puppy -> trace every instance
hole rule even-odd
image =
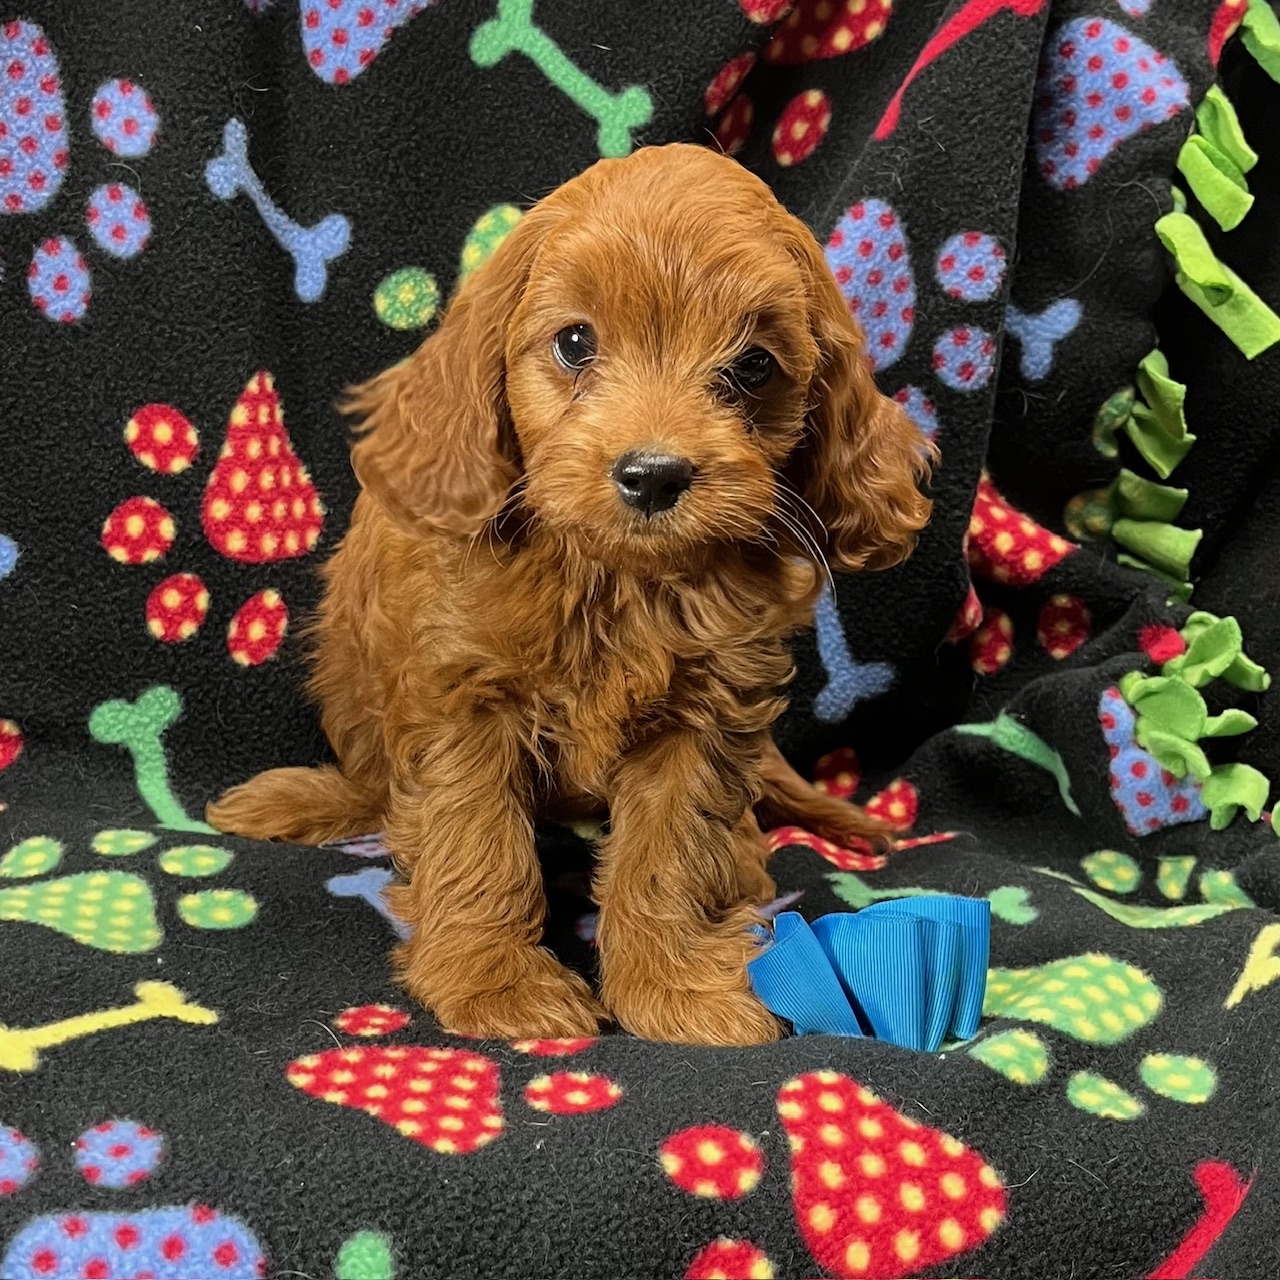
[[[817,791],[787,766],[770,737],[792,669],[786,638],[808,623],[829,562],[844,571],[892,565],[908,555],[931,510],[920,490],[931,449],[899,407],[876,391],[857,328],[811,233],[737,163],[698,146],[672,145],[598,163],[531,208],[489,261],[463,283],[437,332],[414,354],[351,393],[362,426],[351,456],[361,488],[348,533],[325,569],[312,686],[338,767],[273,769],[229,791],[207,811],[216,828],[249,836],[318,842],[382,828],[404,880],[389,900],[414,935],[394,953],[398,981],[451,1031],[484,1037],[589,1036],[607,1016],[642,1038],[712,1045],[745,1045],[777,1038],[780,1027],[748,988],[754,907],[773,895],[759,823],[795,822],[836,841],[884,837],[881,824]],[[534,841],[535,815],[564,818],[608,810],[595,881],[602,980],[599,997],[540,945],[546,903]]]

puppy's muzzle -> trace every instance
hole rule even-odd
[[[693,483],[694,467],[688,459],[665,454],[637,451],[631,451],[616,459],[611,475],[620,495],[627,505],[649,517],[673,508]]]

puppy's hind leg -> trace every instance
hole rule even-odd
[[[868,840],[877,852],[884,852],[890,847],[894,832],[888,823],[870,816],[859,806],[826,794],[798,774],[785,759],[775,744],[770,743],[761,771],[762,789],[754,811],[764,829],[787,825],[799,826],[842,847],[855,839]]]
[[[377,831],[383,820],[385,799],[350,781],[334,766],[326,765],[314,768],[291,767],[268,770],[226,791],[219,799],[207,805],[206,820],[218,830],[257,839],[314,844]]]

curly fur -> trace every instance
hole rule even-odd
[[[899,407],[876,391],[855,325],[811,235],[758,180],[724,156],[678,144],[599,163],[530,209],[492,258],[460,287],[439,330],[413,355],[353,391],[348,405],[361,421],[351,460],[362,487],[347,534],[326,568],[311,686],[339,767],[275,769],[231,790],[208,809],[215,827],[251,836],[315,842],[383,827],[404,882],[392,891],[392,907],[414,930],[393,961],[399,981],[451,1031],[493,1037],[590,1035],[607,1016],[642,1037],[707,1044],[747,1044],[774,1038],[780,1027],[748,989],[749,923],[773,891],[758,823],[796,822],[838,841],[884,834],[861,810],[818,793],[786,764],[770,737],[792,669],[786,639],[809,621],[825,568],[885,567],[907,556],[927,518],[928,445]],[[609,810],[596,873],[602,979],[598,996],[540,945],[546,905],[532,826],[538,814]],[[609,474],[615,458],[640,446],[691,460],[695,482],[674,508],[649,519],[622,504]],[[748,345],[771,352],[777,372],[758,396],[730,395],[719,373]],[[599,357],[575,377],[552,358],[553,335],[580,322],[597,331]]]

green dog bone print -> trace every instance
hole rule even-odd
[[[170,786],[167,761],[163,743],[163,734],[181,716],[182,704],[178,693],[171,687],[160,685],[144,691],[134,703],[119,699],[102,702],[91,713],[88,724],[90,734],[98,743],[123,746],[131,755],[140,796],[151,810],[158,824],[168,829],[216,835],[213,827],[189,817]]]
[[[651,121],[653,106],[649,93],[641,86],[629,86],[617,94],[607,90],[568,58],[556,42],[533,21],[533,0],[498,0],[496,17],[483,23],[473,34],[470,44],[470,58],[480,68],[491,68],[512,52],[523,53],[555,87],[598,122],[597,146],[602,157],[620,157],[629,154],[634,145],[633,132]]]
[[[157,918],[155,897],[148,881],[135,873],[112,869],[83,872],[30,882],[58,868],[64,855],[61,843],[48,837],[33,837],[11,848],[0,861],[0,877],[25,883],[0,889],[0,920],[40,924],[93,949],[133,955],[154,950],[163,940],[163,930]],[[178,915],[190,927],[205,930],[239,929],[252,922],[259,908],[254,898],[240,889],[204,889],[181,895],[174,904]],[[157,864],[166,875],[196,879],[216,874],[230,866],[232,853],[207,844],[172,847],[160,854]],[[97,856],[115,858],[133,855],[155,843],[155,837],[145,832],[115,830],[99,832],[90,844]]]
[[[1108,894],[1127,895],[1139,888],[1143,879],[1142,867],[1131,856],[1114,850],[1101,850],[1082,858],[1081,867],[1098,892],[1065,873],[1045,868],[1035,868],[1039,873],[1067,883],[1076,894],[1121,923],[1135,929],[1163,929],[1195,926],[1229,912],[1254,907],[1254,903],[1238,885],[1229,871],[1219,869],[1202,872],[1198,882],[1202,902],[1184,903],[1195,866],[1195,858],[1183,855],[1167,855],[1158,860],[1156,886],[1163,898],[1179,905],[1161,906],[1117,901]]]
[[[838,872],[827,875],[836,896],[857,910],[878,901],[909,897],[936,895],[937,890],[914,886],[897,886],[881,889],[874,889],[853,872]],[[986,894],[994,916],[1009,924],[1026,926],[1038,918],[1039,912],[1031,903],[1029,893],[1021,886],[1002,886]]]

